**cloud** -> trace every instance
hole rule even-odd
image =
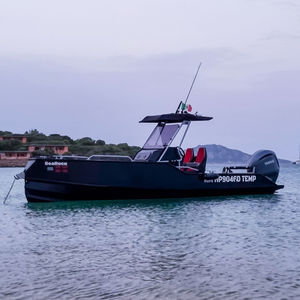
[[[290,34],[278,32],[274,32],[269,34],[264,37],[261,38],[261,40],[280,40],[281,42],[285,40],[299,40],[300,38],[300,34]]]
[[[24,60],[0,59],[0,94],[2,115],[0,122],[0,129],[21,132],[34,128],[50,133],[57,132],[75,137],[90,136],[117,143],[126,142],[131,144],[142,145],[152,126],[141,125],[137,122],[148,114],[164,113],[174,111],[179,101],[185,98],[200,58],[204,63],[190,98],[191,105],[201,114],[213,116],[214,120],[206,123],[194,124],[186,141],[191,145],[210,143],[222,144],[249,152],[253,152],[258,148],[270,148],[276,150],[280,157],[292,158],[297,149],[300,128],[298,112],[300,108],[299,98],[300,92],[297,80],[300,76],[300,70],[275,69],[266,63],[264,65],[247,63],[249,57],[230,49],[216,49],[194,50],[185,52],[157,55],[142,58],[120,57],[110,70],[107,62],[99,62],[98,67],[81,69],[79,65],[72,66],[71,61],[64,65],[54,59]]]

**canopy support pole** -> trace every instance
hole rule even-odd
[[[175,138],[182,127],[184,123],[181,123],[179,127],[177,129],[175,133],[171,139],[170,140],[163,152],[158,160],[158,162],[160,162],[170,146]]]
[[[191,123],[191,121],[188,122],[184,124],[187,124],[187,126],[183,136],[179,145],[180,148],[184,140],[188,130]]]

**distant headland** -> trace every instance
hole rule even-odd
[[[251,155],[246,153],[239,150],[231,149],[221,145],[211,144],[207,144],[209,145],[198,145],[198,146],[194,148],[196,153],[198,149],[198,148],[202,147],[206,148],[207,152],[207,163],[222,163],[243,164],[247,164],[251,156]],[[280,164],[291,164],[291,161],[282,159],[278,159]]]

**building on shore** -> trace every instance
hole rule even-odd
[[[18,135],[0,135],[0,141],[18,140],[23,144],[21,148],[26,149],[27,146],[27,151],[17,151],[19,150],[12,151],[4,150],[0,151],[0,167],[20,167],[25,166],[27,162],[34,154],[34,152],[44,151],[52,153],[58,155],[63,155],[69,151],[68,145],[50,144],[28,144],[27,142],[28,140],[26,136]]]
[[[31,144],[29,145],[28,146],[28,151],[31,153],[35,151],[45,151],[49,150],[53,152],[53,153],[58,155],[62,155],[68,152],[69,151],[68,146],[69,145],[54,145],[36,144]]]
[[[1,152],[0,153],[0,158],[1,160],[18,159],[29,159],[31,157],[31,153],[27,151],[3,151]]]
[[[28,160],[31,156],[31,153],[27,151],[1,151],[0,154],[0,167],[21,167],[25,166]]]

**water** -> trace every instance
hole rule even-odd
[[[0,205],[0,299],[84,299],[88,298],[107,299],[115,298],[122,299],[243,299],[250,298],[287,299],[300,298],[300,166],[282,167],[279,182],[287,186],[275,195],[257,196],[240,196],[207,198],[202,200],[130,201],[80,202],[49,204],[27,204],[24,194],[22,181],[17,182],[6,205]],[[12,175],[18,173],[20,169],[0,169],[0,198],[4,197],[12,181]]]

